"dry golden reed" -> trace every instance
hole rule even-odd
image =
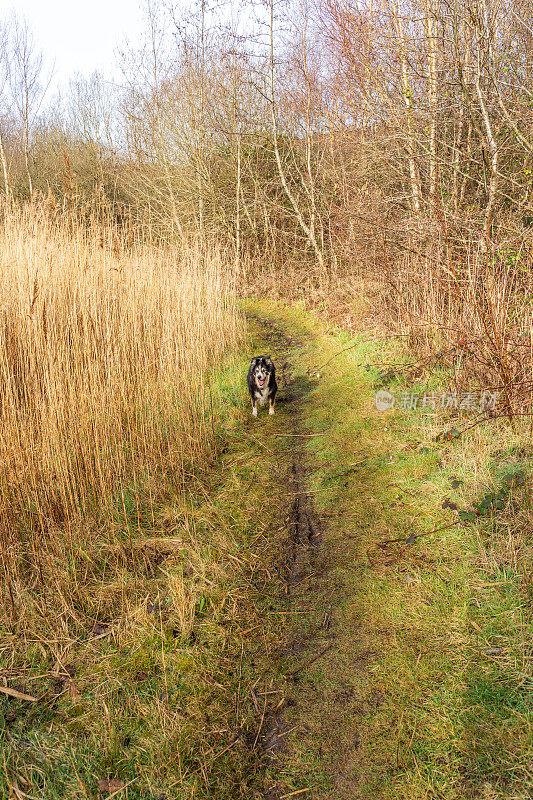
[[[54,218],[37,204],[21,209],[4,208],[0,225],[0,563],[3,588],[0,592],[5,618],[20,619],[41,590],[59,594],[80,552],[90,552],[98,542],[107,547],[121,535],[118,520],[142,486],[151,499],[161,484],[179,486],[192,462],[205,456],[212,444],[208,367],[238,340],[240,333],[233,291],[233,277],[218,253],[201,252],[199,248],[140,246],[128,251],[118,250],[112,239]]]

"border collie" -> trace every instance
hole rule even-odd
[[[265,405],[268,399],[269,407],[269,414],[274,415],[275,396],[278,388],[275,376],[275,367],[270,357],[261,356],[257,356],[252,359],[247,377],[247,383],[250,394],[252,405],[252,413],[255,418],[257,415],[257,404]]]

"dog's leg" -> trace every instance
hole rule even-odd
[[[275,414],[275,410],[274,405],[275,407],[275,397],[273,398],[269,398],[269,415],[273,415]]]
[[[252,415],[255,417],[257,417],[257,405],[255,401],[256,400],[252,400]]]

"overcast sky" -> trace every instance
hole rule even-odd
[[[66,84],[76,71],[88,76],[97,68],[111,78],[118,74],[113,71],[115,59],[114,51],[127,39],[134,43],[139,41],[143,27],[141,5],[141,0],[53,0],[0,0],[0,18],[5,18],[11,10],[25,16],[33,33],[37,47],[42,50],[46,67],[53,67],[52,90]]]

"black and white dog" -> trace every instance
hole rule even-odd
[[[278,388],[275,376],[275,367],[270,357],[258,356],[252,359],[247,377],[247,383],[250,394],[252,405],[252,412],[253,416],[257,417],[257,403],[264,406],[268,399],[269,405],[269,414],[274,415],[275,396]]]

